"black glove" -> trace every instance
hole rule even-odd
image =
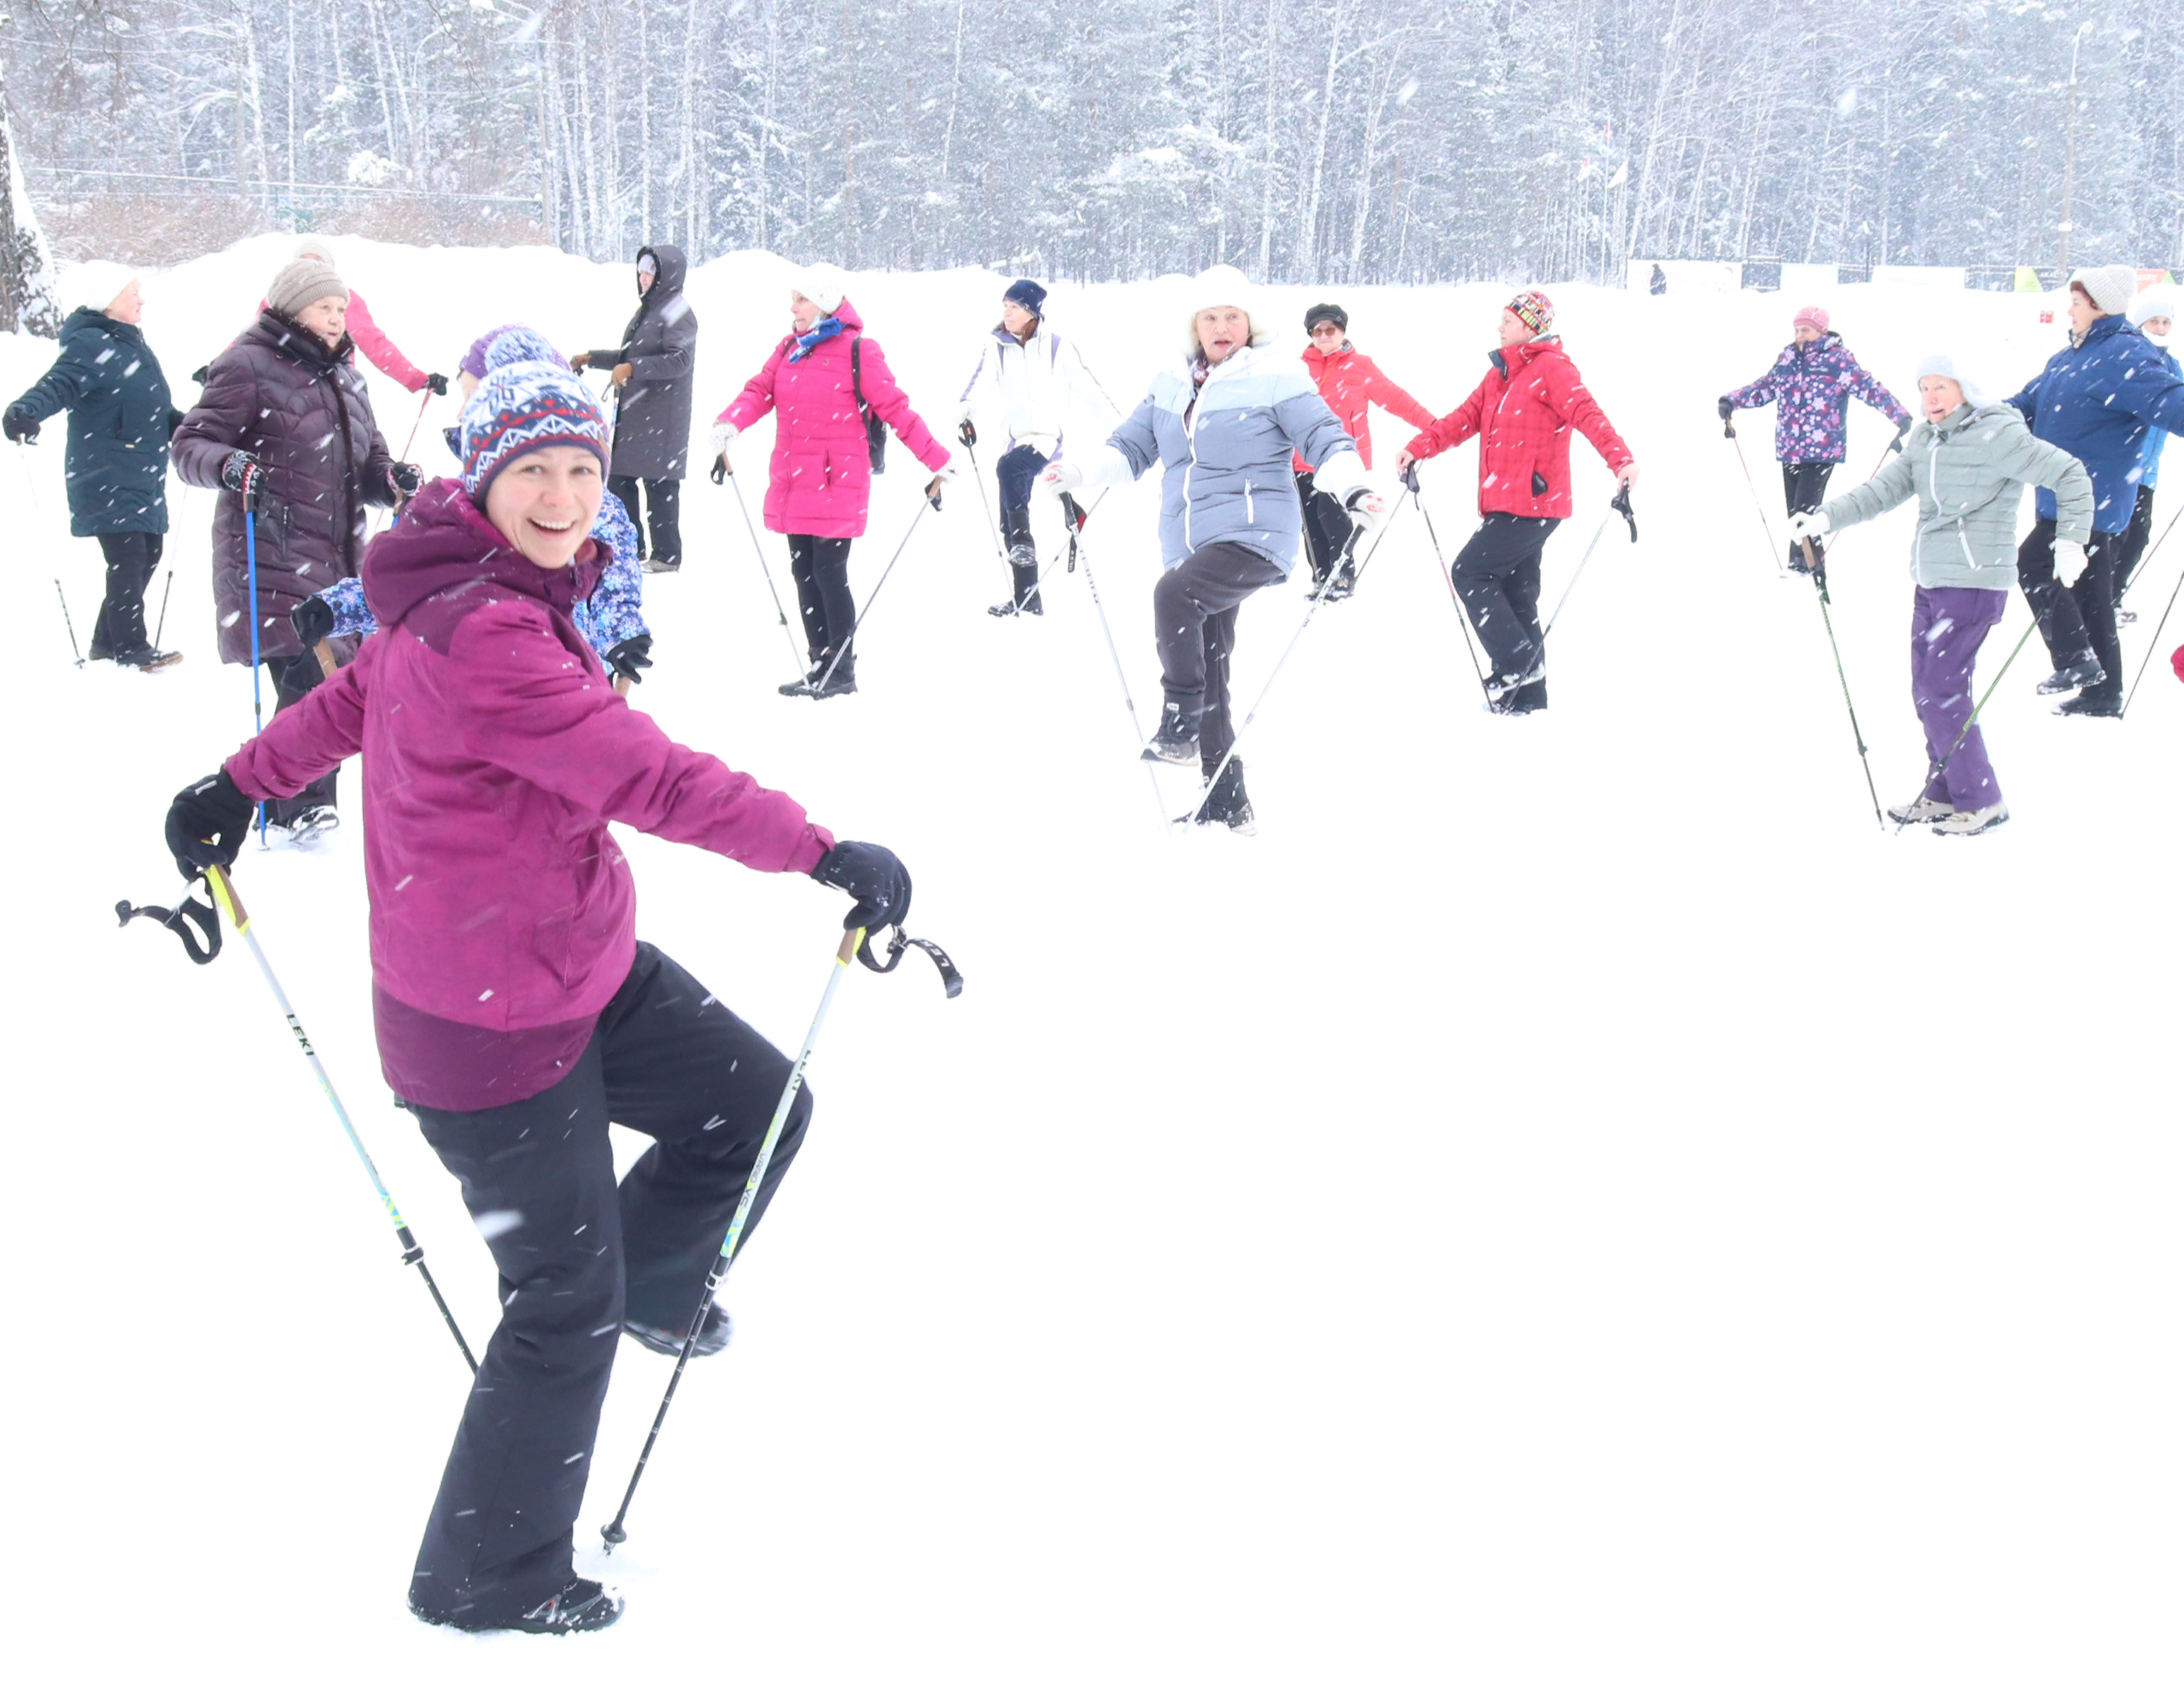
[[[421,469],[414,464],[405,462],[395,462],[387,470],[389,486],[400,497],[415,496],[423,481]]]
[[[724,483],[729,471],[726,454],[717,455],[710,472],[710,482],[717,487]]]
[[[17,403],[8,407],[0,420],[0,430],[9,442],[34,443],[39,433],[40,423],[31,415],[26,405]]]
[[[1718,400],[1718,415],[1725,424],[1731,423],[1735,411],[1734,403],[1729,396],[1723,396]]]
[[[1890,452],[1901,453],[1905,439],[1912,423],[1909,417],[1899,423],[1896,433],[1889,447]]]
[[[166,841],[184,879],[193,879],[212,865],[231,867],[249,831],[255,810],[254,803],[242,793],[224,768],[215,774],[191,785],[172,798],[165,824]]]
[[[652,639],[649,633],[642,633],[625,639],[614,646],[604,656],[604,662],[615,674],[626,679],[633,684],[642,682],[641,670],[651,668],[652,662],[649,657]]]
[[[810,872],[815,880],[851,894],[858,902],[843,922],[845,929],[861,927],[869,931],[902,924],[911,903],[912,884],[907,870],[894,853],[875,843],[838,841]]]
[[[335,615],[331,605],[316,595],[306,598],[292,610],[289,616],[292,625],[306,648],[312,648],[334,632]]]
[[[238,449],[231,452],[223,462],[220,471],[221,481],[228,488],[239,493],[248,501],[254,499],[263,476],[263,470],[256,458],[248,452]]]
[[[449,383],[447,375],[435,372],[426,376],[426,388],[434,396],[445,396],[448,394]]]
[[[972,418],[966,416],[961,423],[959,431],[962,442],[968,447],[974,447],[977,441],[977,434]]]
[[[209,363],[193,371],[190,377],[193,382],[201,385],[206,383],[209,372]]]

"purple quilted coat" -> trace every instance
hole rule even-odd
[[[1853,395],[1882,412],[1901,429],[1911,423],[1909,412],[1851,353],[1837,335],[1831,331],[1810,344],[1790,343],[1763,377],[1728,394],[1728,400],[1736,410],[1777,405],[1776,456],[1782,462],[1841,462],[1844,459],[1848,404]]]

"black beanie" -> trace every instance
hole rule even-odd
[[[1346,312],[1339,306],[1330,303],[1319,303],[1310,307],[1305,313],[1305,330],[1309,333],[1317,324],[1323,320],[1331,320],[1346,333],[1349,319]]]
[[[1013,282],[1004,292],[1004,301],[1015,304],[1035,317],[1042,317],[1044,302],[1047,295],[1045,289],[1031,279],[1023,278]]]

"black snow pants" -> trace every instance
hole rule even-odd
[[[815,675],[833,661],[835,651],[850,641],[857,613],[847,573],[851,540],[792,534],[788,536],[791,573],[799,598],[804,633]],[[853,647],[844,652],[836,670],[838,680],[854,676],[855,655]]]
[[[2038,518],[2018,551],[2019,581],[2029,605],[2032,608],[2055,668],[2059,670],[2089,654],[2099,660],[2105,674],[2101,683],[2082,689],[2080,698],[2093,708],[2120,708],[2123,697],[2121,648],[2116,618],[2115,564],[2125,534],[2095,532],[2086,545],[2087,565],[2076,583],[2065,588],[2056,575],[2054,563],[2055,521]]]
[[[1517,713],[1542,709],[1548,702],[1544,674],[1544,638],[1539,614],[1543,550],[1560,519],[1494,512],[1485,515],[1480,527],[1459,552],[1452,567],[1452,582],[1497,676],[1512,677],[1539,670],[1540,675],[1508,697],[1504,709]]]
[[[1315,585],[1324,583],[1341,558],[1355,528],[1350,515],[1334,497],[1317,490],[1313,473],[1304,472],[1294,475]],[[1354,563],[1346,568],[1354,574]]]
[[[2145,558],[2152,532],[2155,491],[2152,486],[2142,484],[2138,488],[2132,517],[2121,537],[2113,569],[2116,597],[2119,604]]]
[[[307,651],[299,655],[266,657],[263,663],[273,686],[275,715],[302,700],[324,680],[324,674],[314,651]],[[336,805],[337,772],[330,772],[294,797],[266,801],[266,819],[270,824],[285,825],[310,809]]]
[[[1828,481],[1837,463],[1827,461],[1802,461],[1781,463],[1787,511],[1791,514],[1817,511],[1825,502]],[[1807,569],[1802,544],[1793,542],[1790,546],[1790,563],[1793,570],[1802,572]],[[1824,570],[1825,550],[1822,539],[1813,539],[1815,563],[1813,571]]]
[[[91,638],[90,657],[96,660],[140,654],[149,646],[144,610],[145,592],[163,553],[163,534],[134,531],[101,534],[97,537],[106,565],[104,598]]]
[[[425,1137],[460,1183],[464,1199],[493,1254],[503,1309],[464,1410],[418,1556],[409,1596],[418,1608],[454,1623],[500,1621],[533,1608],[574,1580],[573,1535],[624,1317],[680,1334],[687,1329],[785,1083],[791,1062],[665,954],[640,942],[629,975],[606,1007],[582,1055],[561,1082],[530,1099],[474,1112],[412,1106]],[[802,1142],[812,1106],[809,1086],[798,1094],[745,1229],[746,1241]],[[648,1134],[657,1141],[616,1185],[609,1122]]]
[[[1001,534],[1012,575],[1012,601],[1019,610],[1035,606],[1033,598],[1039,582],[1039,566],[1030,519],[1031,494],[1037,476],[1047,466],[1048,458],[1026,444],[1015,444],[1000,458],[996,466]]]
[[[1164,575],[1153,590],[1156,636],[1165,703],[1178,708],[1183,719],[1198,722],[1202,768],[1211,777],[1235,740],[1229,713],[1229,673],[1239,605],[1259,589],[1283,582],[1287,575],[1276,563],[1256,550],[1232,542],[1219,542],[1200,548]]]
[[[639,487],[642,485],[645,499],[645,522],[639,527],[639,552],[640,560],[646,557],[646,528],[650,535],[650,557],[665,565],[680,567],[683,552],[679,525],[680,479],[641,479],[627,476],[610,479],[607,488],[621,500],[634,525],[639,525]]]

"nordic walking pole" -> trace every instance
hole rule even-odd
[[[434,394],[429,384],[422,394],[422,399],[399,459],[407,461],[417,434],[421,425],[423,417]]]
[[[1737,457],[1753,499],[1756,513],[1761,522],[1764,538],[1773,561],[1778,577],[1786,575],[1788,569],[1780,557],[1764,507],[1741,447],[1741,440],[1731,423],[1725,423],[1725,434],[1735,445]]]
[[[247,487],[242,496],[245,519],[248,584],[250,600],[250,641],[253,687],[254,734],[262,733],[261,666],[260,612],[254,522],[254,499]],[[265,802],[257,803],[257,825],[261,847],[267,846],[267,822]]]
[[[674,1368],[616,1513],[601,1532],[608,1550],[626,1539],[626,1516],[715,1294],[735,1256],[756,1199],[795,1100],[840,981],[867,936],[867,930],[853,927],[843,935],[817,1010],[806,1035],[740,1198],[722,1245],[713,1263]]]
[[[1066,558],[1073,572],[1078,555],[1077,537],[1081,532],[1083,521],[1087,520],[1104,499],[1107,491],[1104,487],[1089,509],[1082,511],[1082,519],[1074,522],[1064,546],[1042,570],[1031,590],[1026,595],[1025,607],[1012,605],[1009,616],[1020,616],[1032,602],[1042,600],[1044,583],[1054,569]]]
[[[2184,572],[2181,572],[2177,587],[2172,589],[2172,593],[2156,628],[2124,703],[2118,715],[2119,719],[2126,715],[2154,651],[2158,645],[2169,616],[2177,601],[2179,591],[2184,590]]]
[[[1146,736],[1136,709],[1130,688],[1099,594],[1087,551],[1082,556],[1088,586],[1123,692],[1130,719],[1133,746],[1142,748]],[[1155,770],[1150,762],[1144,764],[1154,797],[1163,837],[1171,836],[1172,830]],[[1080,507],[1068,492],[1060,493],[1064,511],[1074,531],[1080,534],[1090,513]]]
[[[155,647],[158,647],[163,636],[164,621],[171,596],[173,571],[171,565],[167,570],[162,594],[161,604],[153,644]]]
[[[997,555],[1006,564],[1007,558],[978,467],[975,453],[976,430],[970,419],[966,418],[961,424],[959,434],[964,444],[990,534],[995,542]]]
[[[1469,616],[1457,594],[1451,570],[1445,561],[1429,513],[1424,508],[1415,462],[1403,481],[1419,505],[1436,561],[1436,569],[1449,593],[1452,606],[1459,621],[1460,630],[1475,677],[1490,706],[1492,699],[1474,645]]]
[[[1189,814],[1190,820],[1198,820],[1229,764],[1235,758],[1242,740],[1290,657],[1315,616],[1324,598],[1322,590],[1310,592],[1308,610],[1241,726],[1236,728],[1229,747],[1208,779],[1203,792]],[[1335,564],[1329,569],[1329,580],[1339,575],[1342,565],[1347,562],[1355,546],[1357,533],[1355,525]]]
[[[1831,622],[1827,591],[1818,573],[1819,564],[1810,537],[1802,539],[1808,567],[1813,569],[1816,592],[1853,730],[1857,749],[1869,790],[1877,827],[1885,832],[1887,824],[1882,814],[1867,757],[1867,750],[1856,717]]]
[[[60,600],[75,666],[80,669],[85,663],[73,631],[73,622],[60,580],[56,575],[55,580],[56,593]]]
[[[223,867],[213,864],[204,873],[213,896],[248,947],[290,1030],[394,1228],[405,1264],[415,1266],[474,1377],[478,1364],[424,1261],[423,1253],[391,1197],[272,969]]]
[[[726,474],[733,490],[742,517],[777,610],[777,616],[791,650],[796,668],[800,675],[806,670],[804,659],[797,651],[793,635],[779,594],[764,557],[763,549],[749,515],[748,509],[733,469],[728,468]]]
[[[1387,520],[1375,536],[1375,541],[1364,560],[1359,562],[1352,579],[1352,587],[1353,591],[1361,581],[1364,574],[1402,509],[1406,504],[1399,497]]]
[[[937,511],[941,505],[937,489],[931,489],[925,494],[904,536],[854,622],[850,634],[835,651],[820,679],[813,687],[815,694],[824,690],[844,656],[853,645],[856,635],[888,578],[904,551],[928,506]]]
[[[1943,774],[1947,768],[1976,723],[1985,705],[1999,686],[2002,678],[2030,638],[2033,629],[2037,628],[2038,618],[2035,615],[1972,710],[1948,750],[1939,762],[1930,762],[1926,786]],[[1907,826],[1904,820],[1899,820],[1892,834],[1900,836]]]
[[[1635,518],[1630,505],[1628,485],[1619,487],[1619,492],[1585,551],[1541,634],[1542,644],[1551,631],[1593,552],[1617,514],[1621,514],[1629,523],[1632,543],[1638,541]]]

